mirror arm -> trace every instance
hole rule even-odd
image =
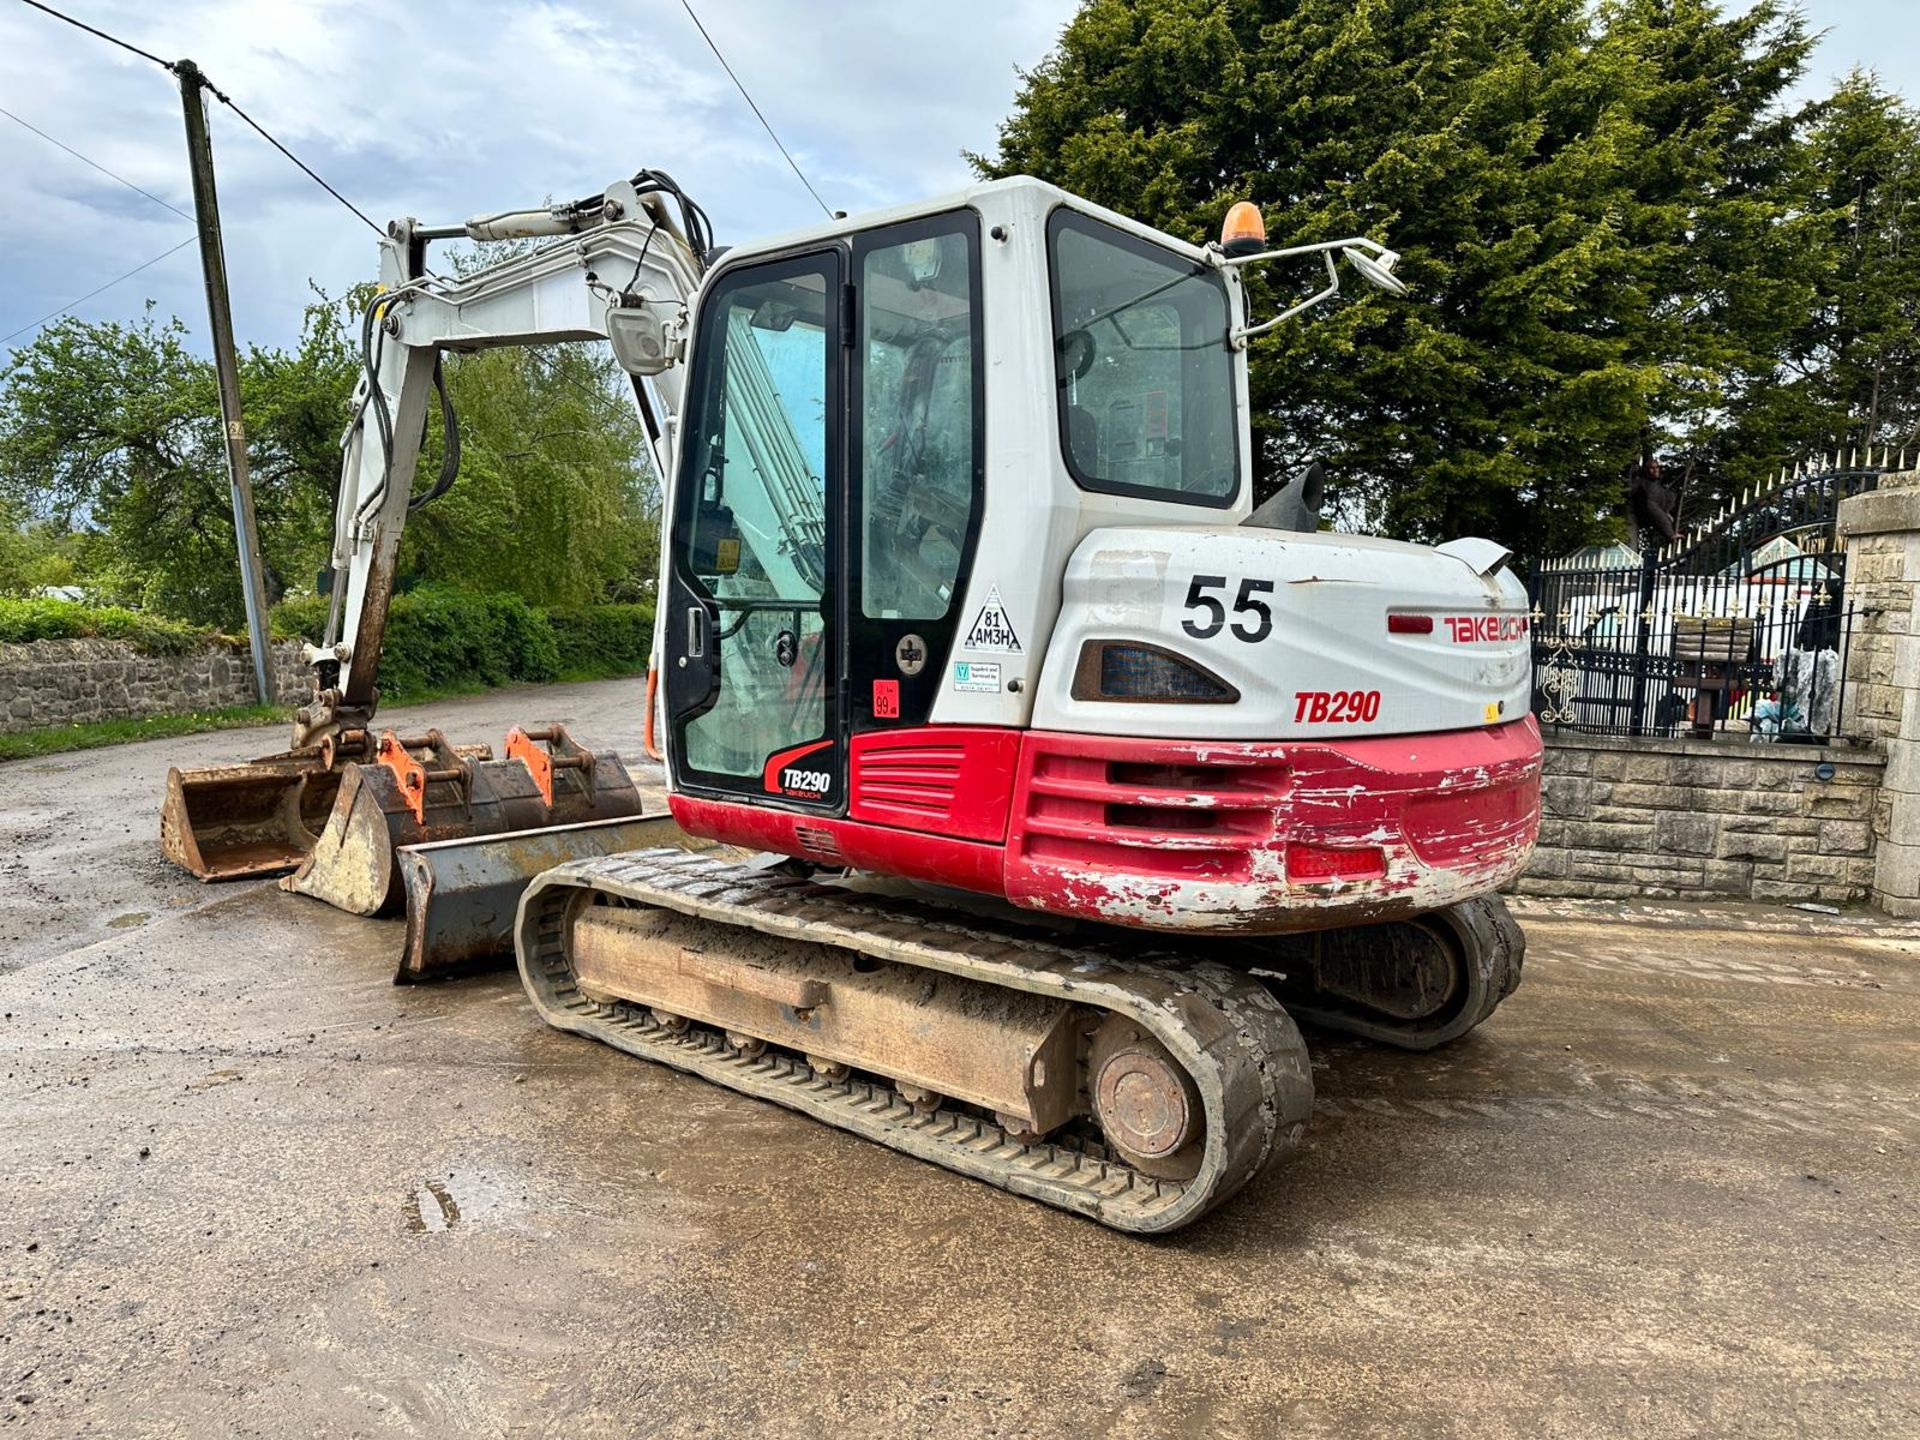
[[[1351,237],[1342,239],[1266,251],[1242,257],[1218,255],[1216,263],[1226,267],[1237,268],[1278,259],[1290,258],[1317,253],[1328,253],[1346,247],[1361,249],[1377,256],[1388,254],[1387,247],[1367,237]]]
[[[1259,325],[1241,327],[1232,332],[1230,340],[1234,349],[1243,349],[1249,340],[1276,327],[1285,321],[1335,296],[1340,291],[1340,280],[1329,246],[1314,246],[1295,251],[1272,252],[1276,255],[1321,251],[1328,277],[1327,287]],[[1250,259],[1270,258],[1257,256]]]

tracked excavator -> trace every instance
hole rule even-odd
[[[1349,271],[1396,292],[1395,254],[1369,237],[1270,249],[1252,206],[1235,206],[1219,243],[1193,245],[1024,177],[724,250],[670,180],[648,171],[586,200],[436,228],[401,220],[381,247],[383,290],[367,317],[367,371],[340,497],[339,596],[290,753],[368,743],[380,629],[439,355],[491,346],[605,338],[632,382],[667,495],[647,733],[663,754],[673,818],[684,831],[756,860],[659,847],[565,857],[523,889],[514,936],[525,991],[549,1023],[1128,1232],[1167,1232],[1202,1216],[1299,1143],[1312,1106],[1312,1072],[1295,1019],[1418,1050],[1456,1039],[1483,1021],[1520,980],[1523,939],[1496,892],[1523,869],[1538,830],[1541,741],[1529,712],[1529,609],[1500,545],[1469,537],[1432,547],[1320,530],[1313,471],[1254,508],[1246,346],[1256,335],[1335,295]],[[428,271],[430,241],[534,236],[556,242],[453,280]],[[1325,285],[1276,316],[1249,314],[1247,268],[1304,258]],[[436,741],[424,784],[458,770]]]

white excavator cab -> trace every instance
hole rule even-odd
[[[1238,267],[1271,252],[1187,245],[1032,179],[1009,179],[922,206],[734,249],[709,271],[692,303],[690,361],[676,432],[659,608],[667,757],[677,817],[694,833],[802,857],[951,881],[958,874],[1023,905],[1161,929],[1322,928],[1331,910],[1369,919],[1440,907],[1508,879],[1532,844],[1538,739],[1527,719],[1529,667],[1525,592],[1487,542],[1434,549],[1253,523],[1245,338],[1272,323],[1250,324]],[[1394,814],[1364,802],[1330,832],[1311,811],[1248,828],[1232,803],[1194,803],[1275,771],[1281,746],[1310,740],[1332,787],[1360,768],[1393,774]],[[1134,782],[1062,821],[1042,771],[1117,765],[1173,777],[1164,796]],[[1333,870],[1338,890],[1286,882],[1288,850]],[[1448,836],[1475,830],[1468,864]]]

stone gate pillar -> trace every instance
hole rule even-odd
[[[1875,851],[1874,903],[1897,916],[1920,916],[1920,664],[1920,470],[1882,476],[1877,489],[1840,502],[1837,526],[1847,548],[1845,602],[1855,615],[1847,661],[1842,731],[1878,742],[1887,750],[1887,765],[1874,817]]]

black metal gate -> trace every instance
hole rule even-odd
[[[1537,562],[1530,568],[1535,674],[1534,710],[1544,725],[1595,733],[1635,736],[1716,735],[1817,744],[1837,735],[1844,697],[1846,655],[1856,613],[1846,598],[1846,555],[1834,524],[1841,500],[1873,489],[1894,466],[1836,458],[1781,474],[1773,484],[1685,530],[1674,543],[1636,555],[1622,547]]]

